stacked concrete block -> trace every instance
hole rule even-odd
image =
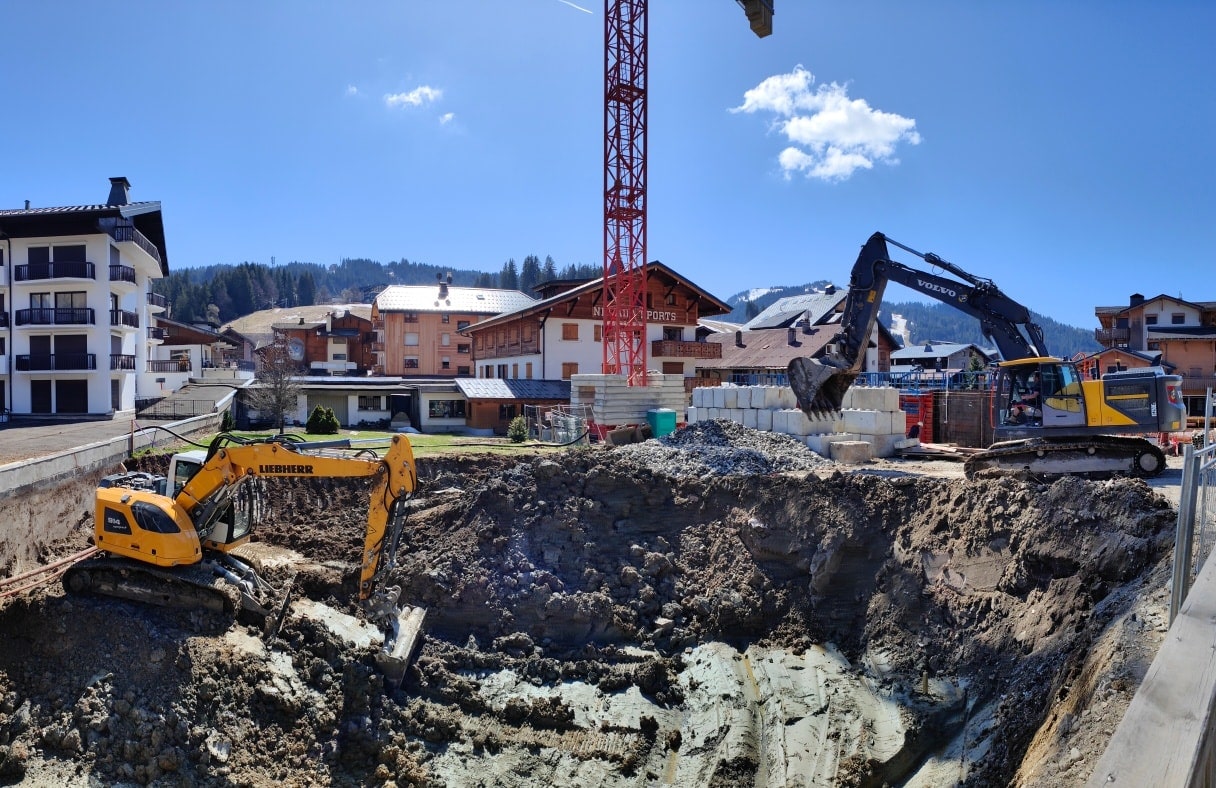
[[[804,441],[817,453],[832,457],[832,444],[864,442],[868,445],[868,456],[888,457],[895,453],[896,443],[904,438],[905,417],[899,406],[898,390],[893,388],[853,386],[844,395],[841,412],[828,417],[809,417],[799,409],[792,388],[781,386],[762,386],[746,387],[727,385],[718,387],[694,389],[687,415],[687,423],[721,419],[733,421],[748,427],[791,435]],[[842,457],[856,457],[866,454],[856,447],[839,450]]]
[[[629,386],[625,376],[580,374],[571,377],[571,405],[591,405],[592,418],[597,424],[608,425],[637,424],[645,423],[648,411],[658,409],[669,409],[676,412],[678,422],[683,420],[686,406],[683,376],[653,373],[648,376],[647,386]]]

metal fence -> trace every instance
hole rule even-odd
[[[530,437],[546,442],[560,444],[589,443],[589,423],[592,417],[591,405],[524,405],[524,415],[527,422]]]
[[[1184,464],[1177,523],[1170,611],[1170,622],[1174,620],[1197,573],[1210,553],[1216,533],[1211,520],[1216,513],[1211,495],[1216,487],[1216,447],[1210,440],[1213,415],[1213,392],[1209,387],[1205,396],[1204,431],[1195,435],[1192,445],[1184,445]]]
[[[162,399],[158,400],[148,400],[137,402],[136,417],[144,419],[182,419],[209,414],[216,411],[216,401],[209,399]]]

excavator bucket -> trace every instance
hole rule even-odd
[[[795,393],[800,409],[809,416],[814,418],[826,416],[837,412],[841,409],[845,393],[857,377],[857,373],[837,365],[831,358],[816,359],[800,357],[792,360],[788,366],[788,375],[791,387]]]

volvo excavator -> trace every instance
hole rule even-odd
[[[242,554],[263,515],[265,479],[279,477],[313,478],[374,477],[360,563],[359,596],[368,618],[379,626],[384,636],[380,664],[391,679],[400,680],[410,654],[400,637],[407,618],[398,605],[399,588],[387,586],[406,519],[406,502],[418,484],[411,444],[405,436],[396,434],[383,458],[368,449],[353,449],[349,440],[305,442],[286,435],[252,440],[225,433],[214,437],[207,450],[175,454],[167,477],[138,471],[105,476],[96,492],[93,542],[99,552],[71,566],[62,579],[67,591],[78,594],[95,593],[172,607],[250,614],[271,626],[280,623],[290,601],[290,588],[274,588]]]
[[[1159,366],[1105,374],[1100,380],[1085,380],[1072,362],[1048,354],[1041,327],[1032,321],[1029,310],[1003,293],[991,280],[973,275],[934,254],[919,252],[877,232],[864,245],[853,268],[837,334],[825,345],[821,357],[793,359],[788,366],[789,379],[801,409],[812,417],[840,411],[844,395],[860,371],[888,281],[895,281],[979,319],[983,335],[995,344],[1001,356],[993,391],[994,444],[967,459],[964,471],[969,478],[983,471],[1022,471],[1049,476],[1081,474],[1155,476],[1165,468],[1165,455],[1145,434],[1175,432],[1185,428],[1185,409],[1181,395],[1181,376],[1169,375]],[[914,268],[891,259],[888,243],[959,279]]]

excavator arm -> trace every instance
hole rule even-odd
[[[215,533],[217,522],[243,488],[258,478],[273,477],[332,478],[377,477],[370,499],[360,574],[360,600],[368,600],[380,579],[391,568],[404,524],[405,502],[417,486],[416,468],[409,440],[395,435],[383,459],[367,451],[356,455],[325,454],[326,450],[351,448],[349,441],[302,442],[264,441],[212,445],[205,463],[176,495],[175,503],[189,518],[207,548],[228,552],[246,541],[250,533]]]
[[[796,358],[789,365],[789,379],[801,409],[809,415],[839,411],[845,393],[861,370],[867,346],[876,323],[887,283],[894,281],[978,318],[984,336],[994,342],[1005,360],[1046,356],[1047,351],[1041,328],[1031,320],[1028,309],[1007,296],[990,280],[974,276],[932,253],[921,253],[876,232],[864,245],[851,272],[849,289],[843,305],[839,331],[825,347],[822,356],[817,358]],[[945,270],[962,281],[919,270],[891,259],[888,243],[916,255],[934,267]]]

